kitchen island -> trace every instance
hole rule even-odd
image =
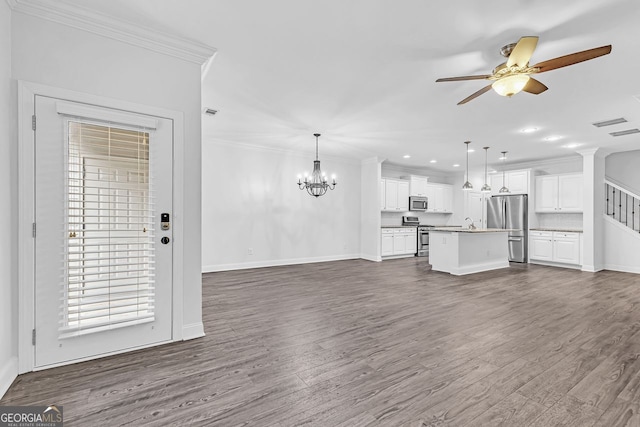
[[[459,227],[438,227],[430,230],[429,241],[429,261],[434,271],[446,272],[456,276],[509,267],[508,236],[509,229],[470,229]]]

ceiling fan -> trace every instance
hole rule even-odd
[[[519,41],[502,47],[500,51],[503,56],[508,58],[506,62],[495,67],[491,74],[445,78],[438,78],[436,82],[460,81],[469,80],[493,80],[493,83],[486,86],[459,102],[458,105],[465,104],[493,88],[498,94],[509,97],[522,91],[537,95],[549,89],[543,84],[529,75],[548,71],[596,58],[610,53],[612,49],[611,45],[604,46],[570,54],[545,61],[530,66],[529,61],[537,45],[538,37],[534,36],[521,37]]]

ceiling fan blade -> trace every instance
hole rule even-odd
[[[474,76],[465,76],[446,78],[440,78],[435,81],[438,82],[444,82],[455,81],[476,80],[486,79],[492,76],[490,75],[476,75]]]
[[[507,61],[506,66],[509,67],[515,65],[522,67],[526,67],[537,45],[538,41],[538,37],[534,36],[529,36],[525,37],[521,37],[517,44],[513,49]]]
[[[459,102],[457,105],[461,105],[466,103],[474,99],[492,89],[492,85],[490,84],[479,90],[468,97]]]
[[[533,66],[535,68],[539,68],[539,72],[544,72],[571,65],[596,58],[610,53],[612,49],[612,45],[609,45],[570,54],[541,62]]]
[[[530,78],[529,80],[522,90],[529,93],[536,94],[536,95],[541,93],[547,90],[549,88],[548,87],[536,79]]]

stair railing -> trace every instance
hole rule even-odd
[[[640,233],[640,196],[633,193],[610,181],[606,180],[605,182],[606,214],[619,222],[635,231]]]

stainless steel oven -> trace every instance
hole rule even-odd
[[[429,231],[430,227],[419,226],[417,232],[417,256],[429,256]]]

